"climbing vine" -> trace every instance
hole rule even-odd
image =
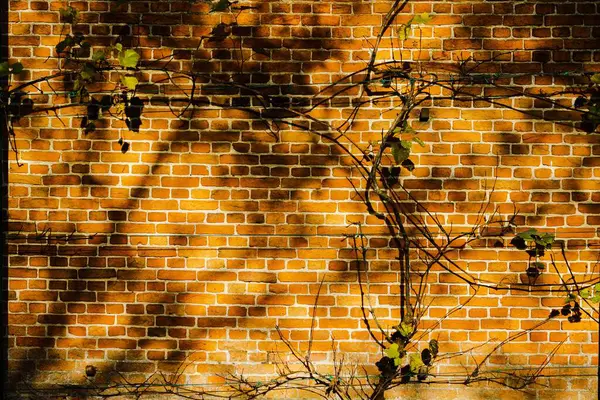
[[[455,234],[403,185],[403,178],[416,170],[412,157],[415,146],[426,146],[413,123],[416,117],[427,122],[433,101],[443,99],[478,101],[501,107],[503,97],[481,95],[469,89],[475,86],[499,88],[501,75],[478,71],[485,62],[464,60],[449,71],[428,68],[420,63],[401,59],[379,60],[376,54],[384,37],[399,45],[436,18],[426,12],[413,16],[405,23],[397,23],[396,18],[406,8],[407,1],[395,1],[386,15],[375,44],[371,50],[372,57],[363,69],[339,80],[311,98],[311,106],[283,103],[267,92],[237,79],[207,72],[171,69],[172,54],[164,60],[144,60],[136,49],[117,41],[104,48],[95,48],[85,36],[72,30],[79,17],[76,9],[69,6],[59,11],[67,32],[54,48],[60,64],[56,73],[22,83],[17,78],[25,71],[22,62],[0,63],[0,77],[8,77],[8,85],[2,89],[0,108],[4,114],[14,151],[18,154],[13,123],[34,113],[51,113],[69,107],[85,107],[80,126],[85,134],[94,134],[101,120],[112,118],[122,120],[131,132],[139,132],[143,124],[144,107],[152,100],[163,101],[179,119],[185,112],[202,106],[240,109],[261,120],[276,136],[278,124],[286,124],[312,133],[336,145],[351,158],[363,184],[355,192],[370,214],[384,224],[399,265],[399,286],[400,318],[390,330],[378,323],[377,310],[370,304],[368,248],[360,225],[353,226],[357,233],[347,237],[356,253],[357,274],[360,281],[362,321],[372,341],[378,345],[381,355],[375,365],[379,375],[361,378],[357,375],[343,376],[345,366],[341,360],[335,366],[335,374],[323,374],[310,357],[310,350],[302,354],[282,336],[282,340],[300,367],[296,369],[282,361],[279,376],[269,383],[257,383],[240,376],[229,378],[234,395],[258,398],[301,379],[311,381],[303,388],[342,399],[383,399],[386,392],[398,386],[412,382],[436,383],[435,364],[450,357],[436,339],[425,339],[436,327],[423,329],[422,320],[428,309],[426,299],[428,278],[434,268],[440,268],[456,277],[473,291],[472,297],[481,289],[529,292],[536,291],[539,277],[552,268],[561,281],[550,289],[566,298],[562,308],[549,310],[548,318],[531,328],[514,334],[494,348],[458,379],[457,383],[493,382],[520,389],[535,382],[541,370],[520,376],[502,376],[485,370],[485,364],[493,352],[553,319],[564,317],[572,324],[586,316],[598,322],[598,312],[594,307],[600,300],[600,283],[597,277],[578,282],[565,255],[566,273],[559,271],[553,251],[559,244],[554,235],[533,229],[517,233],[510,242],[516,249],[527,253],[526,282],[489,282],[463,268],[452,257],[452,252],[481,239],[481,232],[494,226],[499,237],[516,232],[515,215],[503,219],[495,210],[489,211],[489,196],[472,227],[467,233]],[[600,124],[600,74],[582,74],[587,83],[556,94],[576,96],[573,105],[562,106],[552,95],[513,90],[508,98],[529,97],[552,106],[579,112],[581,117],[578,127],[589,133],[595,132]],[[376,140],[364,145],[353,141],[347,130],[361,107],[389,102],[393,100],[395,118]],[[316,108],[329,103],[350,88],[359,89],[354,112],[338,126],[314,116]],[[184,94],[165,99],[164,93],[155,97],[141,89],[142,76],[147,73],[163,74],[164,80]],[[217,85],[252,96],[253,107],[202,95],[198,88]],[[37,107],[30,96],[43,82],[55,96],[67,96],[69,103]],[[227,0],[207,2],[208,13],[230,13],[236,15],[250,8]],[[232,35],[237,21],[221,23],[212,28],[211,36],[198,39],[219,41]],[[129,151],[130,144],[121,136],[118,142],[123,153]],[[451,311],[446,317],[466,306],[468,300]],[[556,348],[542,364],[541,369],[548,363]],[[240,60],[240,76],[243,72],[244,60]],[[208,392],[192,393],[199,398]],[[185,80],[185,85],[178,85],[175,80]],[[55,85],[62,85],[64,90],[55,89]]]

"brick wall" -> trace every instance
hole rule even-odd
[[[381,357],[360,321],[360,300],[351,247],[343,238],[352,222],[364,222],[371,249],[371,293],[379,317],[390,326],[397,323],[397,269],[385,230],[355,197],[352,183],[361,185],[348,157],[333,144],[283,123],[276,141],[261,121],[241,111],[203,106],[179,119],[158,101],[146,104],[139,133],[130,132],[120,120],[100,119],[95,132],[86,135],[80,127],[81,110],[71,108],[20,120],[15,131],[21,166],[11,152],[9,199],[9,363],[12,382],[82,384],[86,364],[97,366],[101,382],[115,370],[136,381],[158,371],[174,372],[184,360],[193,360],[184,377],[187,383],[220,383],[215,374],[242,371],[263,379],[275,373],[274,355],[283,349],[274,327],[300,346],[306,346],[319,282],[324,279],[315,325],[314,357],[326,366],[332,362],[331,335],[338,350],[360,365],[372,365]],[[566,244],[568,257],[577,274],[597,277],[600,236],[600,138],[552,120],[571,118],[526,97],[506,101],[528,114],[486,104],[446,100],[432,103],[430,122],[415,124],[426,146],[414,150],[415,171],[402,177],[404,186],[445,222],[463,230],[473,222],[482,200],[494,184],[493,203],[503,215],[510,215],[515,201],[520,212],[518,224],[555,233]],[[365,66],[373,40],[392,1],[259,1],[237,17],[238,25],[225,40],[198,40],[221,22],[232,22],[231,12],[208,13],[205,3],[135,1],[120,6],[114,1],[73,1],[68,4],[80,10],[80,22],[72,30],[83,32],[97,49],[117,41],[139,50],[143,60],[159,59],[176,50],[173,67],[236,76],[242,57],[245,71],[234,79],[268,88],[278,102],[306,98],[338,79]],[[569,84],[571,78],[560,72],[600,71],[600,5],[595,1],[413,1],[399,19],[400,23],[420,12],[435,13],[434,19],[402,44],[404,60],[454,64],[470,56],[477,60],[496,57],[488,71],[516,75],[506,78],[507,85],[551,91]],[[493,368],[519,368],[539,364],[560,341],[566,341],[552,360],[545,379],[526,394],[503,392],[503,398],[596,398],[599,327],[587,318],[574,325],[562,318],[504,348],[489,360]],[[444,353],[464,350],[491,340],[500,340],[543,319],[564,301],[551,294],[482,291],[469,305],[442,322],[434,332]],[[61,25],[58,11],[66,1],[9,1],[10,57],[25,64],[24,80],[45,75],[57,68],[53,48],[71,27]],[[511,237],[483,240],[454,254],[458,264],[489,278],[523,279],[527,258],[508,244]],[[430,288],[433,301],[425,322],[435,321],[470,295],[469,287],[440,270]],[[385,130],[394,116],[385,104],[363,107],[349,130],[351,137],[364,145]],[[352,89],[312,114],[335,125],[349,116],[358,90]],[[497,395],[498,387],[410,387],[425,396],[437,389],[457,398]],[[179,95],[172,85],[160,85],[158,75],[143,76],[148,91],[156,87],[160,96]],[[37,104],[55,104],[62,99],[42,84],[43,94],[34,94]],[[206,92],[215,99],[250,104],[249,95]],[[393,49],[385,42],[380,57],[389,58]],[[121,153],[120,137],[131,144],[129,152]],[[472,364],[468,357],[448,365]],[[549,272],[540,278],[554,281]]]

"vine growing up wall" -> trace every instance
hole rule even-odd
[[[399,386],[418,383],[461,384],[491,382],[521,390],[537,382],[561,345],[542,355],[542,361],[519,372],[489,368],[489,360],[505,346],[560,318],[574,325],[585,318],[598,322],[600,279],[572,268],[568,252],[555,235],[523,226],[517,205],[512,213],[503,212],[493,202],[495,187],[492,183],[470,225],[458,232],[404,184],[418,167],[418,148],[428,145],[418,129],[418,121],[428,121],[432,110],[450,101],[459,104],[483,104],[520,112],[534,118],[570,125],[594,135],[600,122],[600,74],[582,71],[569,71],[556,74],[570,83],[552,91],[514,85],[514,80],[532,73],[505,72],[494,63],[507,54],[501,52],[488,59],[465,58],[451,63],[426,62],[402,57],[406,40],[415,40],[419,49],[423,47],[422,29],[435,22],[436,15],[428,12],[405,15],[410,1],[394,1],[388,8],[362,67],[303,97],[286,96],[252,82],[253,61],[269,51],[259,46],[244,47],[244,28],[239,18],[259,5],[220,1],[189,2],[188,7],[198,7],[204,15],[221,15],[219,22],[211,26],[208,34],[197,39],[197,50],[208,44],[223,43],[233,49],[236,69],[224,74],[212,65],[223,61],[200,62],[195,56],[173,52],[159,58],[147,58],[136,46],[136,39],[122,34],[107,43],[78,32],[79,15],[75,4],[60,9],[62,32],[51,59],[56,61],[56,71],[40,76],[26,69],[27,59],[0,63],[0,75],[9,81],[3,88],[1,105],[15,158],[19,162],[18,121],[41,114],[54,115],[59,121],[66,110],[79,114],[79,128],[88,136],[111,128],[112,121],[121,121],[132,136],[145,127],[147,109],[165,105],[176,119],[192,121],[205,109],[237,110],[258,122],[277,140],[282,129],[308,132],[333,145],[347,158],[358,181],[349,180],[369,216],[385,227],[389,247],[393,249],[398,279],[393,284],[399,307],[393,318],[379,318],[369,278],[371,270],[367,229],[362,223],[353,224],[347,239],[356,256],[353,268],[359,281],[362,325],[377,350],[376,362],[362,366],[347,360],[333,347],[334,367],[325,369],[310,357],[319,298],[315,302],[307,347],[303,352],[278,328],[278,334],[291,358],[280,361],[277,377],[264,383],[237,374],[226,379],[231,388],[226,394],[182,388],[177,384],[184,371],[160,376],[159,391],[195,398],[211,395],[258,398],[279,390],[294,388],[327,398],[379,400]],[[446,352],[434,332],[444,320],[467,307],[472,300],[490,293],[529,293],[546,292],[560,304],[548,308],[546,317],[492,345],[488,352],[478,354],[473,351]],[[515,234],[510,244],[527,255],[526,269],[490,277],[456,261],[456,252],[483,240],[503,242],[505,236]],[[435,322],[427,321],[428,311],[435,300],[430,286],[443,271],[470,289],[468,297]],[[357,139],[350,128],[361,111],[370,107],[385,107],[392,117],[384,129],[368,134],[369,140]],[[120,390],[142,396],[155,383],[147,382],[83,387],[99,396],[111,396]],[[335,123],[320,117],[322,110],[349,99],[352,109],[344,119]],[[449,358],[476,356],[468,369],[447,377],[443,372]],[[528,99],[549,112],[519,108],[513,99]],[[124,133],[117,141],[122,154],[132,150]]]

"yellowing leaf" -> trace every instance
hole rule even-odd
[[[600,73],[598,73],[594,74],[591,78],[591,81],[596,84],[599,84],[600,86]]]
[[[138,53],[135,50],[129,49],[119,53],[118,60],[121,66],[127,68],[135,68],[138,62],[140,57]]]
[[[401,25],[398,29],[398,36],[400,40],[406,40],[409,36],[411,32],[411,28],[410,25]]]
[[[596,284],[594,287],[594,296],[589,300],[594,303],[600,303],[600,284]]]
[[[386,355],[390,358],[393,359],[399,358],[400,353],[399,352],[399,345],[396,343],[392,343],[389,348],[385,350]]]
[[[403,322],[399,325],[398,330],[399,332],[402,336],[407,337],[413,332],[413,326],[409,324]]]
[[[416,374],[423,365],[424,365],[419,354],[414,353],[409,355],[409,362],[410,370],[411,372]]]
[[[121,83],[129,89],[134,91],[138,83],[138,79],[136,77],[130,76],[121,76]]]

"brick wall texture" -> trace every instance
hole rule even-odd
[[[325,368],[332,363],[332,344],[357,365],[373,365],[382,356],[360,322],[360,299],[352,249],[344,237],[353,222],[362,222],[369,239],[371,296],[378,316],[387,327],[398,323],[398,273],[386,231],[355,197],[352,183],[361,185],[348,156],[317,136],[283,124],[275,141],[263,122],[242,111],[200,106],[193,115],[176,118],[162,103],[146,104],[139,133],[130,132],[120,120],[100,119],[95,132],[86,134],[80,129],[81,111],[72,108],[22,119],[15,128],[21,166],[10,153],[9,182],[9,365],[12,382],[82,384],[86,365],[96,365],[100,382],[119,372],[135,382],[159,371],[172,374],[184,360],[192,360],[181,382],[220,384],[219,374],[241,372],[264,380],[275,373],[276,353],[285,353],[275,326],[298,347],[306,348],[319,281],[324,280],[315,322],[313,357]],[[237,25],[225,40],[199,40],[221,22],[230,23],[237,13],[209,13],[207,4],[170,1],[42,1],[9,1],[10,60],[24,63],[23,81],[55,71],[54,47],[71,27],[60,22],[59,8],[69,5],[80,11],[76,27],[97,49],[120,40],[126,48],[136,48],[144,60],[158,59],[176,51],[171,65],[182,70],[201,70],[225,77],[236,74],[244,58],[244,72],[238,78],[266,89],[279,101],[307,98],[334,81],[364,66],[391,0],[266,0],[241,4],[255,6],[238,14]],[[530,114],[477,102],[441,101],[432,105],[430,121],[414,124],[426,146],[414,148],[416,169],[401,176],[405,187],[445,222],[459,230],[473,224],[481,203],[493,185],[492,203],[506,217],[517,205],[519,226],[552,232],[565,243],[568,258],[578,276],[597,277],[600,239],[600,135],[587,134],[555,121],[573,117],[526,97],[505,102]],[[488,71],[514,75],[505,79],[509,86],[549,91],[566,86],[571,78],[564,71],[600,71],[600,4],[595,0],[563,1],[413,0],[398,21],[426,11],[435,18],[403,43],[403,59],[455,64],[469,57],[479,60],[495,57]],[[489,361],[490,367],[519,369],[539,365],[558,342],[565,341],[551,361],[545,378],[524,392],[513,392],[498,386],[413,385],[399,390],[417,398],[442,395],[448,398],[492,398],[589,399],[597,397],[598,325],[585,316],[579,324],[556,319],[499,350]],[[550,310],[565,303],[555,294],[481,290],[471,303],[445,320],[433,333],[443,353],[459,352],[490,341],[497,342],[546,318]],[[509,245],[510,237],[481,240],[452,254],[457,264],[488,278],[522,280],[528,256]],[[440,270],[428,290],[433,302],[422,323],[432,323],[473,294],[467,285]],[[360,144],[376,139],[394,117],[386,105],[364,107],[356,117],[348,133]],[[313,113],[317,118],[338,125],[350,115],[358,89],[351,89]],[[158,77],[148,73],[142,79],[164,96],[177,94],[172,83],[161,85]],[[42,83],[35,102],[53,104],[64,101]],[[205,93],[218,99],[250,105],[253,100],[243,94]],[[447,361],[446,366],[475,365],[469,356]],[[392,50],[384,40],[380,58],[389,58]],[[119,137],[132,144],[128,152],[122,154]],[[279,398],[308,397],[292,390]],[[548,270],[539,279],[556,280]]]

